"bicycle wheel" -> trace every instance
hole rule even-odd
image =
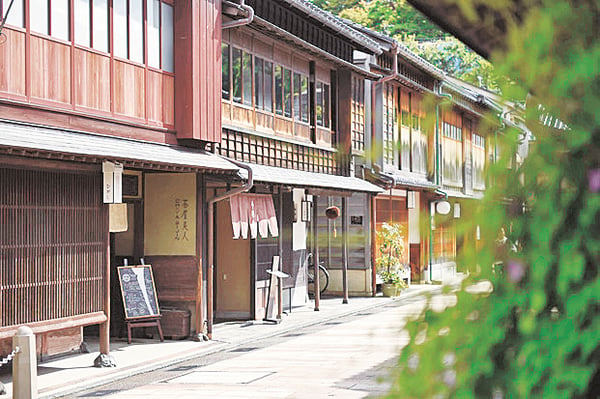
[[[329,283],[329,274],[327,270],[323,265],[319,265],[319,279],[320,291],[321,295],[328,287]]]
[[[324,293],[327,288],[329,284],[329,274],[326,268],[322,264],[319,267],[319,282],[320,294]],[[314,267],[309,267],[307,271],[308,281],[308,292],[310,296],[314,294]]]

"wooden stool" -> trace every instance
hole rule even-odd
[[[163,342],[164,340],[163,334],[160,322],[160,316],[158,317],[139,319],[125,320],[127,324],[128,344],[131,344],[131,332],[132,328],[141,327],[149,327],[156,326],[159,333],[160,341]]]

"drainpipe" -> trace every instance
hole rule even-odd
[[[398,55],[400,51],[398,44],[395,40],[392,44],[390,51],[392,52],[393,56],[393,61],[392,70],[391,74],[380,78],[379,80],[373,82],[371,86],[371,106],[372,110],[371,115],[371,145],[373,146],[377,142],[376,138],[375,119],[375,113],[372,111],[375,110],[376,102],[376,86],[379,84],[383,84],[398,77]]]
[[[254,12],[253,8],[245,4],[244,0],[241,0],[241,3],[239,4],[228,1],[224,1],[223,3],[230,7],[240,11],[245,11],[247,15],[246,17],[241,19],[229,21],[222,23],[221,27],[223,30],[226,29],[237,27],[250,24],[253,20],[254,16]]]
[[[394,41],[391,46],[390,51],[393,55],[393,61],[392,70],[391,74],[381,78],[377,81],[374,83],[379,84],[383,84],[398,77],[398,55],[400,51],[399,47],[397,42]]]
[[[436,115],[435,138],[435,182],[438,187],[441,183],[440,173],[441,157],[441,152],[440,129],[440,117],[439,112],[440,102],[436,102]],[[443,93],[443,86],[445,82],[441,81],[438,87],[438,97],[445,97],[452,101],[453,99],[452,95],[447,93]]]
[[[215,203],[224,200],[240,193],[249,191],[253,186],[253,173],[251,167],[233,160],[228,159],[226,160],[243,169],[247,170],[248,176],[246,183],[240,187],[227,191],[208,200],[207,221],[207,243],[208,247],[207,256],[208,267],[207,280],[207,318],[206,322],[207,330],[206,332],[209,339],[212,339],[213,313],[213,297],[214,255],[214,207]],[[201,321],[197,323],[197,331],[201,331],[203,328]]]

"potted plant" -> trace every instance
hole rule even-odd
[[[403,234],[403,226],[397,223],[383,223],[381,227],[377,232],[377,236],[379,255],[376,261],[377,272],[382,281],[382,289],[384,296],[394,296],[398,295],[401,289],[406,288],[406,284],[400,275],[399,271],[402,266],[402,257],[404,253]]]

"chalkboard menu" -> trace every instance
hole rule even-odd
[[[125,319],[134,319],[158,317],[160,314],[152,270],[150,265],[139,265],[137,266],[128,266],[118,267],[118,274],[123,300],[125,311]]]

